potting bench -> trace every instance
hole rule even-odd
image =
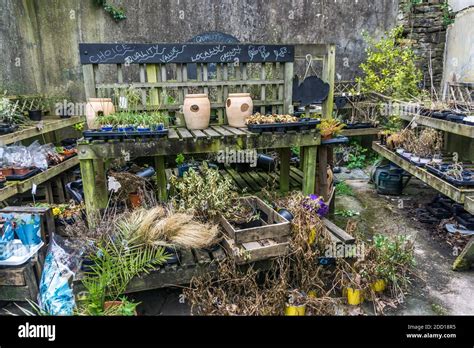
[[[5,201],[13,196],[30,191],[33,185],[45,184],[45,194],[48,202],[53,203],[53,191],[51,183],[54,182],[57,188],[57,194],[58,198],[61,203],[65,201],[65,194],[63,188],[63,184],[60,175],[79,164],[79,160],[77,156],[71,158],[36,175],[28,179],[21,181],[8,181],[4,188],[0,189],[0,205],[6,205]],[[45,141],[50,142],[56,142],[60,140],[58,132],[79,123],[85,122],[85,116],[71,116],[70,118],[46,117],[41,121],[33,125],[19,129],[18,131],[6,134],[0,136],[0,146],[12,144],[19,141],[31,139],[37,137],[44,137]]]
[[[459,156],[460,160],[474,160],[474,126],[454,122],[421,115],[410,112],[401,112],[399,117],[404,120],[414,124],[439,130],[445,132],[445,149],[451,152],[459,152]],[[452,199],[456,202],[464,205],[465,210],[474,215],[474,189],[457,187],[442,179],[422,168],[418,167],[389,150],[375,141],[372,146],[373,150],[438,191]],[[472,98],[472,84],[448,83],[447,88],[448,95],[444,95],[448,103],[467,108],[471,108],[474,106]],[[471,240],[455,261],[453,265],[453,269],[458,270],[468,268],[474,261],[474,238],[471,237]],[[385,100],[397,103],[398,101],[379,95],[377,95]]]
[[[272,148],[280,151],[281,164],[279,178],[280,189],[288,192],[290,185],[290,146],[301,147],[304,158],[302,188],[304,193],[312,193],[323,188],[329,191],[320,180],[316,172],[318,147],[321,138],[317,131],[254,134],[246,128],[234,128],[226,125],[225,102],[228,93],[240,91],[251,93],[255,107],[259,107],[261,112],[293,113],[292,95],[294,66],[295,60],[306,60],[307,54],[323,63],[322,79],[330,84],[330,92],[323,106],[323,117],[332,116],[335,56],[335,46],[310,44],[293,45],[241,44],[187,44],[80,44],[80,53],[85,85],[86,97],[111,97],[117,89],[121,94],[131,87],[140,90],[142,110],[165,110],[173,117],[168,136],[156,139],[128,141],[91,141],[84,138],[79,144],[79,154],[86,206],[88,217],[92,217],[98,210],[106,207],[108,201],[106,173],[106,164],[109,160],[119,158],[128,160],[138,157],[155,157],[159,198],[164,201],[167,197],[167,184],[165,170],[165,156],[169,155],[219,152],[227,148],[236,149],[261,149]],[[187,130],[179,110],[186,93],[209,93],[212,112],[216,119],[208,129],[196,131]],[[188,80],[187,64],[197,64],[197,80]],[[208,73],[212,62],[217,65],[215,75]],[[171,103],[168,96],[174,92],[176,102]],[[319,158],[325,158],[327,152],[323,151]],[[110,70],[116,71],[116,75],[111,77]],[[113,82],[102,82],[107,79]]]

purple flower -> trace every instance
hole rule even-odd
[[[329,206],[322,201],[321,200],[319,209],[317,210],[317,214],[321,217],[325,216],[329,211]]]

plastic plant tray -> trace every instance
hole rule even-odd
[[[315,129],[321,120],[301,118],[298,122],[281,123],[259,124],[251,124],[247,125],[248,130],[254,133],[271,132],[283,133],[289,131],[302,131],[306,130]]]
[[[18,129],[18,126],[0,126],[0,135],[7,134],[14,132]]]
[[[321,145],[335,145],[339,144],[348,143],[349,141],[348,137],[340,136],[342,137],[337,137],[326,140],[322,140],[321,143]]]
[[[37,245],[30,246],[28,251],[28,247],[24,246],[18,238],[13,240],[14,247],[14,251],[12,256],[5,260],[0,261],[0,266],[17,266],[21,265],[25,263],[34,255],[39,251],[44,244],[43,240]]]
[[[471,173],[473,179],[469,180],[465,179],[461,180],[456,179],[451,176],[446,174],[446,171],[442,170],[441,170],[430,165],[426,165],[426,169],[433,174],[447,181],[455,186],[466,186],[473,187],[474,185],[474,172],[472,171],[467,171]]]
[[[347,125],[343,128],[348,129],[353,129],[370,128],[375,128],[374,124],[370,123],[344,123]]]
[[[123,139],[146,138],[158,138],[163,137],[168,135],[168,129],[162,129],[164,130],[144,131],[136,131],[138,130],[130,131],[122,131],[114,130],[110,131],[96,130],[92,130],[84,131],[83,134],[84,138],[95,139],[99,140],[112,139]]]
[[[9,181],[20,181],[25,180],[32,177],[37,174],[41,172],[41,170],[37,168],[33,168],[27,173],[23,175],[19,175],[13,174],[15,175],[6,176],[6,180]]]

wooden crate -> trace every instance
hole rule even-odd
[[[28,299],[36,302],[38,294],[41,276],[44,260],[43,254],[44,256],[45,246],[25,264],[18,266],[6,266],[0,267],[0,301],[24,301]]]
[[[290,222],[277,213],[277,212],[256,196],[241,198],[245,204],[249,204],[261,211],[265,217],[261,218],[263,225],[256,227],[244,229],[235,229],[225,217],[221,215],[220,218],[220,222],[224,229],[225,234],[233,240],[238,245],[243,243],[254,242],[261,240],[272,239],[279,242],[286,242],[291,232]]]
[[[289,246],[289,242],[278,242],[273,239],[267,239],[256,241],[248,242],[240,244],[236,244],[233,239],[227,236],[224,236],[222,243],[228,254],[235,259],[236,264],[244,264],[268,259],[273,257],[282,256],[287,253]]]

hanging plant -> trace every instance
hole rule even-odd
[[[104,11],[111,15],[113,19],[117,22],[126,19],[126,15],[124,10],[122,7],[118,7],[111,5],[107,3],[107,0],[95,0],[97,4],[98,5],[102,7],[103,7]]]

